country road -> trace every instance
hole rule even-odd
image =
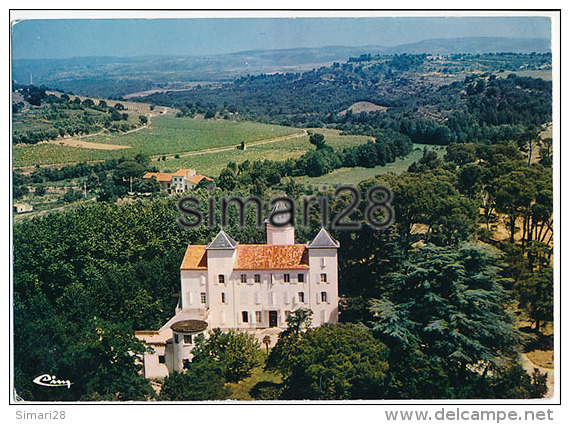
[[[529,358],[524,354],[519,355],[521,365],[530,376],[536,367],[542,373],[547,373],[547,383],[548,391],[544,398],[550,398],[554,397],[554,387],[555,389],[554,378],[555,370],[551,368],[547,368],[541,367],[531,362]]]
[[[182,152],[159,155],[154,155],[150,156],[150,160],[157,160],[163,156],[168,159],[174,159],[176,155],[183,157],[200,155],[205,154],[213,154],[225,151],[231,151],[236,149],[236,145],[217,148],[213,148],[194,151]],[[269,144],[292,139],[300,138],[308,135],[308,130],[303,129],[301,133],[297,133],[273,138],[260,140],[246,144],[246,148]],[[28,174],[35,169],[35,166],[22,166],[20,167],[14,167],[14,170],[18,170]],[[71,165],[75,163],[61,163],[57,164],[42,165],[44,167],[52,167],[59,168],[67,165]],[[94,161],[87,161],[87,163],[103,162],[100,160],[96,160]],[[139,130],[148,126],[144,126],[136,129]],[[161,114],[168,113],[165,109]],[[95,144],[93,143],[85,142],[89,144]],[[121,148],[126,146],[120,146]]]

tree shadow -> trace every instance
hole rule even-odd
[[[518,328],[520,331],[529,336],[527,341],[524,344],[523,352],[527,353],[536,350],[550,350],[554,348],[554,339],[553,335],[546,335],[541,332],[537,332],[535,329],[530,326],[522,326]]]
[[[260,381],[251,388],[249,392],[250,396],[257,400],[278,400],[283,390],[282,384],[268,381]]]

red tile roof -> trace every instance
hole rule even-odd
[[[304,269],[308,268],[308,257],[306,249],[306,245],[297,244],[295,245],[238,245],[237,248],[236,262],[234,266],[234,270],[260,270],[283,269]]]
[[[172,174],[172,176],[175,176],[182,177],[186,176],[190,169],[179,169],[179,170]]]
[[[207,269],[206,250],[206,245],[189,245],[185,254],[181,267],[182,270],[194,270]]]
[[[236,260],[234,266],[234,270],[265,270],[308,269],[308,257],[306,245],[302,244],[294,245],[237,245]],[[204,245],[189,245],[181,266],[181,270],[207,270],[207,252]]]
[[[144,174],[143,178],[148,179],[154,177],[160,182],[170,182],[173,177],[185,177],[190,170],[191,169],[180,169],[174,173],[168,173],[148,172]],[[206,179],[209,181],[213,181],[213,179],[199,174],[196,174],[185,178],[192,183],[198,184],[202,179]]]
[[[214,181],[211,178],[198,174],[190,177],[185,178],[187,179],[187,180],[196,184],[198,184],[201,180],[205,179],[209,181]]]
[[[170,182],[172,179],[172,174],[170,173],[162,173],[148,172],[142,176],[144,177],[142,178],[149,179],[153,177],[154,177],[160,182]]]

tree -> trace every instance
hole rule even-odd
[[[496,263],[499,254],[491,249],[469,244],[462,244],[458,247],[440,247],[428,246],[411,255],[405,262],[401,270],[388,275],[381,280],[382,298],[374,300],[371,310],[373,314],[373,328],[377,335],[390,346],[403,350],[416,349],[429,356],[439,358],[445,366],[461,375],[469,372],[469,365],[482,363],[496,366],[506,357],[511,356],[522,343],[523,337],[514,325],[513,319],[507,310],[511,298],[502,286],[508,282],[501,278]]]
[[[37,186],[35,190],[35,195],[39,197],[43,196],[46,194],[46,190],[45,186],[41,185],[39,186]]]
[[[454,175],[446,171],[440,170],[434,170],[418,173],[405,173],[395,177],[388,175],[365,181],[360,183],[359,187],[363,193],[371,186],[379,183],[390,187],[393,192],[393,199],[392,204],[397,218],[395,222],[405,241],[411,241],[414,228],[419,224],[426,226],[426,230],[414,236],[416,238],[421,238],[439,245],[457,244],[461,241],[467,240],[474,235],[477,221],[477,205],[469,199],[461,195],[453,185]]]
[[[218,363],[222,368],[225,381],[236,382],[248,377],[253,369],[261,364],[261,353],[259,344],[253,335],[248,333],[231,330],[227,332],[223,332],[219,329],[214,329],[207,339],[203,337],[197,337],[195,346],[193,350],[193,355],[192,363],[198,363],[212,360]]]
[[[536,367],[530,376],[518,362],[509,362],[506,366],[502,367],[497,371],[495,376],[491,379],[491,385],[493,392],[493,397],[499,399],[524,399],[541,398],[545,396],[548,391],[547,383],[547,373],[542,374]]]
[[[147,349],[142,342],[136,339],[128,327],[96,319],[94,319],[95,331],[91,337],[86,337],[82,343],[76,345],[77,351],[72,351],[68,363],[74,371],[61,370],[65,375],[74,374],[79,390],[85,390],[84,400],[89,400],[96,394],[110,400],[148,400],[153,393],[150,383],[140,373],[142,366],[137,360],[137,356],[143,354]]]
[[[226,167],[220,173],[217,184],[220,189],[229,191],[234,189],[237,183],[236,174],[230,168]]]
[[[316,149],[321,149],[325,147],[326,143],[324,135],[319,133],[310,133],[309,138],[310,143],[314,145],[315,145]]]
[[[153,178],[148,178],[144,179],[140,178],[134,181],[133,186],[133,191],[140,193],[156,193],[160,192],[161,188],[160,184],[155,177],[151,177]]]
[[[321,400],[342,399],[376,399],[383,398],[386,392],[385,378],[388,368],[387,362],[388,350],[385,345],[374,339],[369,331],[353,324],[326,324],[316,328],[312,328],[299,335],[295,342],[289,346],[290,351],[285,357],[275,359],[273,363],[280,364],[275,368],[282,372],[284,380],[283,399],[317,399]],[[279,355],[286,352],[276,347],[269,356]],[[277,344],[284,342],[281,336]]]
[[[139,119],[142,125],[146,125],[148,122],[148,118],[146,116],[142,115],[141,116],[140,114]]]
[[[210,400],[219,400],[227,398],[227,393],[221,365],[213,361],[204,361],[196,363],[189,363],[186,369],[183,373],[173,372],[166,377],[161,389],[159,400],[166,401],[187,401]]]
[[[141,177],[145,171],[144,167],[139,163],[133,160],[129,160],[119,164],[114,172],[114,177],[119,181],[130,181],[133,179]]]
[[[459,166],[463,166],[467,164],[475,161],[476,157],[476,151],[474,143],[450,143],[446,148],[446,153],[443,159],[448,162],[452,162]]]
[[[262,341],[262,343],[266,348],[266,354],[269,355],[269,347],[271,343],[271,339],[269,335],[265,335]]]

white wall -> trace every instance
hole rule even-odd
[[[146,378],[160,378],[168,376],[168,369],[167,364],[159,364],[159,355],[164,357],[165,353],[165,346],[158,346],[154,345],[150,347],[152,347],[155,353],[145,353],[143,361],[144,365],[143,371]]]
[[[311,288],[310,307],[314,313],[312,322],[313,326],[318,326],[324,323],[334,323],[338,322],[338,264],[337,249],[309,249],[310,284]],[[321,292],[327,292],[327,301],[323,302],[321,299]],[[321,274],[327,274],[327,283],[321,282]]]

